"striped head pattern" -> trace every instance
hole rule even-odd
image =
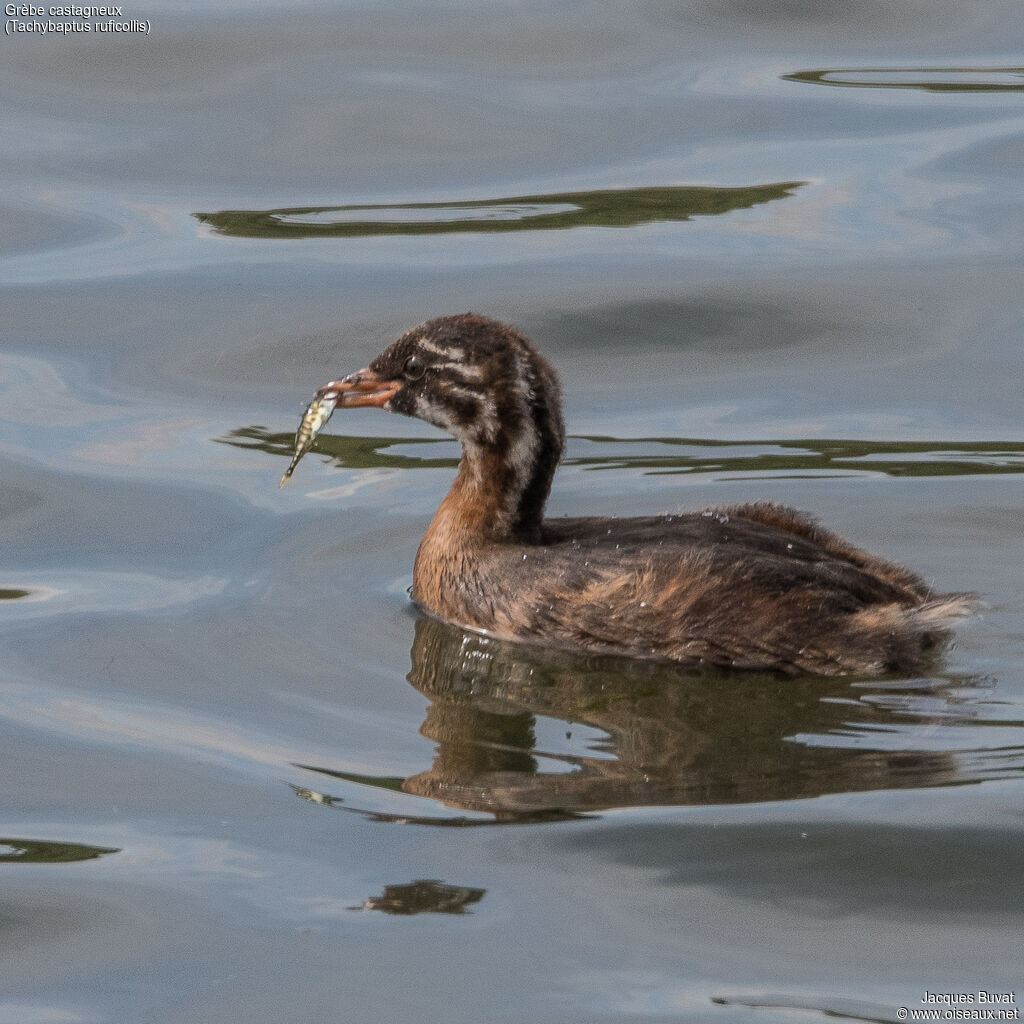
[[[402,383],[383,408],[421,419],[442,429],[461,442],[470,463],[484,454],[506,470],[511,479],[506,486],[515,504],[520,522],[538,521],[564,444],[559,382],[554,370],[529,342],[513,328],[481,316],[466,314],[430,320],[406,332],[370,363],[369,370],[380,379]]]

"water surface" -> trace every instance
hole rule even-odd
[[[931,993],[1013,992],[1019,1002],[1024,676],[1024,418],[1021,405],[1021,17],[1017,3],[771,4],[526,5],[513,11],[477,3],[217,5],[154,0],[124,11],[153,25],[149,36],[5,36],[0,74],[0,281],[4,312],[0,367],[0,644],[1,835],[0,1024],[115,1021],[686,1021],[893,1020]],[[801,507],[869,549],[913,566],[940,590],[977,590],[987,604],[923,672],[910,678],[803,680],[690,672],[494,643],[415,616],[406,594],[418,539],[453,476],[458,447],[428,426],[368,409],[338,413],[284,491],[277,488],[299,417],[315,386],[362,366],[395,335],[426,317],[471,309],[517,323],[561,372],[570,440],[549,506],[551,515],[667,513],[763,498]]]

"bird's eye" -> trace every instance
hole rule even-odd
[[[408,380],[418,380],[424,375],[426,367],[423,361],[416,355],[411,355],[404,364],[403,373]]]

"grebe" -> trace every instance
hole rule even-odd
[[[423,610],[453,624],[506,639],[554,645],[590,652],[796,674],[872,674],[912,670],[954,621],[974,610],[971,594],[935,595],[917,574],[857,549],[797,511],[769,502],[725,506],[686,514],[621,519],[600,517],[544,519],[544,507],[565,441],[559,382],[548,362],[513,328],[473,313],[430,320],[406,332],[363,369],[318,390],[316,401],[344,407],[372,406],[419,418],[448,432],[463,445],[455,481],[426,531],[415,558],[412,598]]]

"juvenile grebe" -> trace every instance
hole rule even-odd
[[[504,638],[628,656],[797,673],[861,674],[911,670],[952,622],[973,610],[970,594],[937,595],[914,573],[857,549],[800,513],[769,502],[728,506],[681,515],[620,519],[599,517],[544,520],[543,510],[564,443],[559,383],[553,370],[526,339],[510,327],[473,314],[434,319],[406,332],[363,369],[320,389],[316,397],[346,407],[373,406],[420,418],[450,433],[463,445],[458,474],[422,539],[415,561],[412,597],[423,609],[451,623]]]

